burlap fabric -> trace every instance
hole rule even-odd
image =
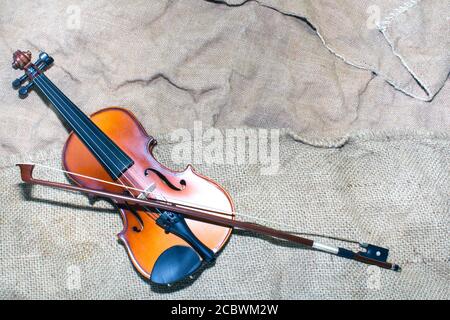
[[[403,266],[403,273],[386,271],[338,258],[238,232],[233,236],[214,266],[203,271],[194,282],[167,288],[155,287],[141,279],[128,261],[124,248],[115,241],[115,234],[122,229],[119,217],[107,202],[96,203],[92,209],[84,196],[56,191],[41,187],[26,188],[19,185],[17,170],[11,163],[2,163],[2,197],[8,201],[1,207],[1,298],[117,298],[157,299],[166,298],[243,298],[253,299],[338,298],[443,298],[449,298],[449,243],[448,232],[449,224],[448,197],[450,190],[448,151],[450,147],[449,137],[443,135],[396,133],[392,134],[365,134],[344,139],[333,148],[317,148],[295,140],[290,136],[283,136],[280,141],[280,171],[273,175],[261,175],[261,165],[197,165],[198,170],[222,183],[232,195],[239,212],[271,220],[273,225],[283,223],[292,226],[292,230],[309,233],[321,233],[379,244],[391,248],[391,259]],[[33,158],[21,159],[56,165],[60,162],[59,151],[42,153]],[[165,143],[164,136],[156,154],[163,162],[171,165],[171,150],[174,144]],[[74,270],[79,272],[79,288],[71,283]]]
[[[380,0],[340,1],[326,0],[312,1],[304,0],[300,1],[280,0],[227,0],[218,2],[234,6],[240,6],[255,3],[262,7],[274,10],[282,14],[302,19],[311,26],[328,50],[347,63],[356,67],[373,71],[399,90],[417,99],[428,101],[432,100],[442,87],[449,74],[450,68],[449,42],[450,30],[445,27],[444,20],[448,20],[448,2],[437,0]]]
[[[154,135],[182,127],[191,129],[193,120],[201,120],[206,125],[225,127],[248,126],[290,128],[314,137],[339,137],[356,130],[370,128],[379,130],[405,128],[437,130],[448,130],[450,123],[449,84],[445,80],[449,72],[448,27],[448,9],[440,7],[445,1],[423,1],[396,17],[386,32],[402,27],[403,34],[391,40],[402,47],[393,52],[378,29],[373,28],[374,18],[369,6],[377,5],[380,24],[402,2],[396,1],[262,1],[249,1],[240,7],[197,0],[165,1],[104,1],[88,2],[66,1],[25,1],[27,10],[23,10],[24,2],[6,0],[0,13],[0,73],[4,79],[0,84],[0,99],[3,103],[2,122],[9,125],[0,126],[1,153],[16,153],[31,152],[51,144],[60,146],[64,142],[66,132],[52,111],[43,107],[41,99],[34,94],[25,100],[19,100],[10,87],[10,81],[18,76],[18,72],[10,68],[11,52],[17,49],[45,50],[57,60],[47,75],[56,83],[89,114],[107,105],[124,105],[150,124],[148,128]],[[427,57],[424,63],[414,63],[405,57],[399,58],[394,52],[403,52],[404,39],[410,41],[406,57]],[[411,74],[425,74],[430,83],[418,78],[423,87],[434,88],[428,97]],[[307,17],[314,28],[298,17]],[[415,38],[408,35],[407,30],[414,31]]]
[[[3,200],[0,215],[0,298],[8,298],[274,298],[449,298],[449,146],[450,110],[448,8],[446,1],[269,1],[210,1],[190,0],[168,1],[6,1],[0,10],[0,100],[2,104],[0,132],[1,178]],[[230,191],[239,211],[294,226],[298,231],[323,233],[382,244],[392,249],[392,259],[404,266],[402,274],[383,271],[311,251],[299,249],[240,233],[234,235],[214,267],[205,270],[197,281],[168,289],[152,286],[142,280],[132,268],[123,248],[114,240],[121,227],[120,217],[107,202],[99,202],[90,208],[85,197],[42,188],[22,188],[14,162],[28,160],[59,166],[60,151],[68,133],[52,110],[34,93],[22,101],[9,85],[20,73],[10,68],[11,53],[18,48],[49,51],[57,63],[46,73],[88,114],[108,105],[121,105],[133,111],[150,133],[160,140],[158,156],[170,166],[172,146],[166,133],[179,128],[193,128],[193,120],[201,120],[203,127],[288,128],[297,134],[283,135],[280,145],[280,174],[261,175],[261,164],[245,165],[195,164],[199,171],[216,179]]]

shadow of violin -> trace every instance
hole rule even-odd
[[[77,205],[72,202],[64,202],[46,198],[34,197],[32,191],[33,185],[21,183],[19,185],[23,200],[28,201],[32,201],[48,205],[57,206],[63,206],[71,209],[83,211],[93,211],[99,213],[117,214],[119,206],[110,199],[101,199],[111,204],[111,208],[94,207],[92,201],[90,205]],[[193,284],[201,275],[207,269],[214,266],[215,262],[207,264],[205,262],[192,276],[169,286],[157,284],[144,277],[133,268],[143,281],[150,285],[152,291],[162,294],[168,294],[185,289]],[[275,246],[291,248],[311,250],[302,245],[271,237],[242,230],[234,230],[233,232],[235,236],[250,237],[266,241]],[[221,251],[216,254],[216,259],[220,259]],[[121,243],[118,238],[118,243]]]
[[[19,186],[21,189],[21,193],[23,200],[27,201],[31,201],[44,204],[58,206],[63,206],[67,208],[72,209],[83,211],[91,211],[104,213],[117,214],[117,210],[114,206],[113,202],[108,199],[101,199],[111,204],[112,208],[108,208],[94,207],[92,204],[88,205],[78,205],[68,202],[64,202],[50,199],[46,198],[41,198],[33,196],[32,191],[33,185],[28,184],[24,183],[20,183]]]
[[[209,268],[214,266],[214,262],[209,264],[203,264],[202,267],[193,274],[194,279],[187,279],[171,285],[170,287],[166,285],[161,285],[150,283],[153,291],[162,294],[168,294],[176,292],[186,288],[193,284],[200,276],[203,272]],[[299,244],[289,242],[281,239],[277,239],[267,236],[253,233],[249,231],[243,230],[234,230],[233,233],[236,236],[249,237],[258,239],[266,241],[275,246],[279,246],[287,248],[291,248],[307,250],[312,250]],[[216,254],[216,259],[219,259],[223,251],[221,251]]]

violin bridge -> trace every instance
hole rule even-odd
[[[156,186],[155,183],[152,183],[146,187],[143,192],[140,193],[137,198],[139,199],[146,200],[150,193],[151,193],[155,190]]]

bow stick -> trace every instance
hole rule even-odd
[[[359,245],[365,250],[356,252],[343,248],[326,245],[294,234],[255,223],[248,222],[230,219],[219,216],[212,210],[179,204],[172,203],[167,201],[148,199],[142,199],[120,194],[88,188],[62,183],[43,180],[33,178],[33,174],[34,164],[16,164],[20,169],[21,175],[21,179],[26,183],[46,186],[65,190],[74,191],[111,199],[121,202],[125,202],[144,207],[151,207],[161,210],[165,210],[181,214],[186,218],[213,224],[252,232],[302,245],[309,248],[335,255],[367,264],[395,271],[400,271],[401,269],[399,265],[387,262],[389,250],[388,249],[365,243]]]

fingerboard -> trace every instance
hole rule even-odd
[[[112,178],[116,181],[130,167],[134,164],[133,160],[123,151],[87,116],[66,96],[42,73],[33,77],[33,81],[36,86],[51,103],[59,114],[66,122],[67,124],[102,165]],[[29,70],[30,73],[36,70]]]

